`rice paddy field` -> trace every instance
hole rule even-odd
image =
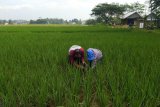
[[[114,29],[103,26],[46,26],[40,25],[38,26],[0,26],[0,107],[74,107],[160,107],[160,31],[150,31],[134,29]],[[104,57],[102,63],[97,65],[95,70],[90,69],[85,71],[85,73],[73,67],[68,64],[68,50],[73,45],[80,45],[86,50],[89,48],[97,48],[102,50]]]

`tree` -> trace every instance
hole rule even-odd
[[[160,19],[160,0],[149,0],[150,5],[151,13],[156,13],[157,19]],[[160,21],[157,20],[156,23],[157,27],[160,27]],[[152,19],[151,18],[151,20],[152,20]]]
[[[92,19],[87,19],[89,20],[86,20],[85,24],[88,25],[95,25],[97,23],[96,20]]]
[[[157,16],[160,17],[160,0],[152,0],[148,1],[150,2],[151,14],[152,12],[156,13]]]
[[[4,24],[8,21],[5,20],[0,20],[0,24]]]
[[[114,17],[118,17],[123,14],[123,13],[125,10],[124,6],[117,4],[113,3],[111,4],[105,3],[101,3],[103,4],[98,4],[94,9],[93,7],[92,11],[91,15],[93,16],[97,16],[95,17],[102,19],[102,21],[103,21],[107,24],[111,23],[113,18]]]
[[[125,4],[124,6],[126,10],[126,12],[135,12],[135,11],[139,13],[139,14],[143,14],[145,9],[145,5],[143,4],[138,3],[140,2],[137,2],[133,3],[129,5],[130,4]]]
[[[13,21],[11,20],[8,21],[9,24],[13,24]]]
[[[62,24],[67,23],[67,19],[65,22],[63,19],[53,18],[54,19],[50,18],[52,19],[48,18],[43,19],[41,18],[40,20],[40,18],[36,20],[30,20],[30,24]]]
[[[151,9],[154,10],[155,10],[160,7],[160,0],[150,0]]]

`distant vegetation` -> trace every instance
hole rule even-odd
[[[25,21],[27,20],[0,20],[0,24],[11,24],[9,25],[16,24],[82,24],[82,21],[78,19],[76,19],[76,18],[71,20],[67,20],[55,18],[46,18],[42,19],[44,18],[40,18],[36,20]]]
[[[157,20],[156,24],[157,26],[159,22],[160,24],[160,22],[157,21],[160,20],[160,1],[158,0],[149,0],[147,4],[142,4],[138,2],[133,3],[129,4],[124,4],[114,3],[108,4],[110,3],[102,3],[97,5],[92,9],[91,16],[94,16],[94,19],[88,19],[86,22],[86,24],[90,25],[101,24],[116,25],[120,25],[121,23],[121,19],[124,14],[131,12],[135,12],[139,13],[145,20],[146,15],[150,13],[154,13],[156,16],[156,20]],[[149,10],[151,11],[148,11]]]
[[[47,18],[45,19],[40,19],[34,20],[30,20],[30,24],[81,24],[82,23],[81,20],[75,19],[69,20],[69,21],[62,19],[52,18],[54,19],[50,18],[52,19]]]
[[[90,19],[86,21],[87,24],[91,24],[92,21],[92,24],[98,23],[111,24],[121,24],[121,17],[126,13],[131,12],[135,12],[135,11],[141,14],[143,14],[145,9],[145,5],[143,4],[138,3],[140,2],[136,2],[131,4],[125,4],[113,3],[109,4],[107,3],[103,3],[96,5],[92,10],[92,11],[91,15],[96,17],[94,18],[96,19]]]

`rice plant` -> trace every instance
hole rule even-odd
[[[57,107],[106,107],[110,106],[115,107],[156,107],[160,106],[160,84],[159,86],[160,78],[160,40],[159,31],[150,31],[134,29],[130,30],[126,29],[114,29],[104,26],[44,26],[1,26],[0,29],[0,106],[4,107],[13,106],[20,106],[24,107],[28,106]],[[68,64],[68,49],[74,44],[82,46],[86,50],[91,47],[100,49],[103,53],[103,61],[97,65],[96,70],[89,69],[84,73]]]

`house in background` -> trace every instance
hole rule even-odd
[[[160,17],[157,22],[158,22],[158,26],[157,24],[158,28],[160,28]]]
[[[121,19],[121,23],[124,25],[132,25],[139,26],[139,23],[143,22],[143,19],[139,13],[135,12],[131,12],[129,13],[128,13],[122,16]]]
[[[152,13],[148,14],[145,18],[145,26],[151,26],[160,28],[160,17],[159,19],[155,13]]]
[[[4,25],[8,25],[10,24],[6,22],[5,24],[4,22]]]
[[[156,27],[156,26],[160,28],[160,19],[158,19],[156,14],[155,13],[151,13],[145,17],[145,25],[148,26],[148,25],[151,26],[152,25]]]
[[[155,13],[150,13],[150,14],[145,17],[147,18],[145,18],[147,22],[156,21],[157,19],[157,17]]]

